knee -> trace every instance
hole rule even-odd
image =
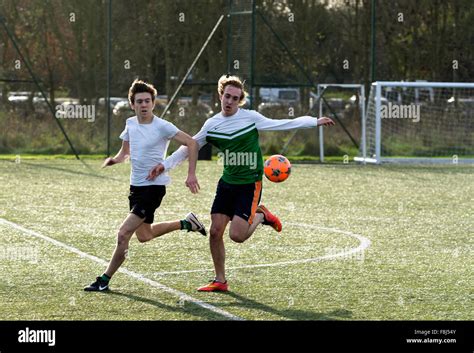
[[[210,231],[210,240],[213,241],[220,240],[223,238],[223,234],[225,229],[223,229],[220,227],[215,226],[211,226]]]
[[[140,243],[144,243],[152,239],[145,237],[137,237]]]
[[[117,245],[120,246],[128,246],[128,245],[130,238],[130,232],[126,231],[127,230],[120,229],[117,235]]]
[[[239,243],[243,243],[245,240],[245,238],[240,233],[231,231],[229,235],[232,241]]]

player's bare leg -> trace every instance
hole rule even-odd
[[[140,242],[146,242],[163,235],[181,229],[181,221],[173,221],[171,222],[163,222],[152,224],[142,223],[135,233],[137,237]]]
[[[158,223],[153,225],[144,223],[145,218],[141,218],[132,213],[130,213],[121,226],[117,236],[117,244],[110,262],[106,270],[102,276],[97,277],[95,282],[83,289],[86,291],[104,291],[109,290],[108,285],[111,278],[125,260],[131,237],[135,233],[140,242],[145,242],[176,230],[185,229],[194,232],[198,232],[205,236],[207,234],[204,226],[193,213],[189,213],[184,220]]]
[[[102,275],[97,277],[95,282],[84,288],[85,291],[99,291],[101,292],[109,290],[109,281],[113,275],[115,273],[125,260],[130,240],[133,234],[140,226],[144,222],[145,218],[141,218],[131,213],[126,218],[120,227],[117,236],[117,243],[113,253],[111,261],[110,261],[106,270]]]
[[[224,283],[226,281],[225,276],[225,249],[223,237],[226,227],[230,220],[229,216],[222,214],[212,214],[211,217],[210,240],[210,248],[215,270],[216,275],[215,279],[219,281]]]
[[[248,239],[254,232],[258,225],[262,223],[264,219],[263,213],[256,213],[251,224],[244,219],[238,216],[234,216],[230,226],[230,238],[236,242],[241,243]]]
[[[205,236],[207,235],[205,227],[197,217],[192,212],[187,214],[184,220],[173,221],[169,222],[163,222],[152,224],[143,223],[136,231],[135,233],[137,237],[140,242],[146,242],[163,235],[177,230],[186,229],[193,232],[198,232]]]
[[[210,244],[210,248],[215,270],[215,279],[208,284],[199,288],[198,291],[204,291],[208,292],[215,291],[228,291],[228,285],[225,278],[225,251],[223,235],[230,220],[229,216],[222,214],[211,214]]]
[[[111,260],[105,272],[104,273],[111,278],[118,269],[125,260],[129,245],[129,242],[134,232],[141,226],[145,219],[139,217],[132,213],[130,213],[121,225],[117,235],[117,244],[115,249]]]

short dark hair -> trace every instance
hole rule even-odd
[[[152,102],[154,101],[156,96],[157,96],[157,91],[153,85],[151,84],[138,79],[135,79],[132,83],[132,84],[129,90],[128,97],[130,105],[134,104],[135,99],[135,95],[138,93],[150,93],[152,97]]]

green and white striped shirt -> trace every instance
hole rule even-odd
[[[219,149],[219,158],[223,160],[224,169],[222,179],[229,184],[242,184],[253,183],[262,179],[263,171],[263,163],[258,131],[277,131],[304,128],[312,128],[317,126],[317,118],[306,116],[293,119],[285,119],[277,120],[269,119],[257,112],[252,110],[239,109],[233,116],[225,116],[219,113],[207,120],[197,134],[193,137],[198,143],[200,149],[208,142]],[[188,157],[188,150],[186,146],[182,146],[162,162],[166,170],[176,167]]]

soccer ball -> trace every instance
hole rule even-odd
[[[285,181],[291,173],[291,165],[288,159],[281,155],[273,155],[266,160],[264,164],[264,173],[267,178],[271,181],[276,183]]]

